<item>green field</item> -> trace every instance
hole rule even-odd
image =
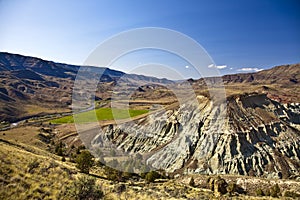
[[[123,119],[124,119],[137,116],[148,112],[148,110],[135,110],[131,109],[127,110],[126,109],[106,108],[100,108],[98,109],[85,112],[74,115],[67,116],[49,121],[54,124],[73,123],[74,123],[74,116],[76,120],[76,122],[82,123],[93,122],[104,120]]]

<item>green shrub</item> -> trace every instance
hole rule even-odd
[[[116,185],[114,188],[114,191],[119,194],[123,193],[126,189],[126,188],[125,184],[118,184],[120,185]]]
[[[56,145],[55,149],[55,153],[59,156],[63,156],[63,148],[64,146],[62,142],[60,140],[60,143]]]
[[[195,185],[194,178],[192,176],[189,182],[189,184],[191,187],[195,187]]]
[[[230,183],[229,183],[226,189],[227,189],[227,191],[230,195],[234,193],[235,192],[237,187],[236,183],[232,182]]]
[[[265,196],[270,196],[270,189],[266,189],[265,193],[264,191]]]
[[[214,184],[214,190],[215,194],[217,191],[217,193],[226,194],[227,192],[227,182],[224,180],[226,179],[224,179],[219,176],[215,179]]]
[[[122,181],[123,179],[123,174],[122,172],[110,167],[106,166],[105,166],[104,170],[105,170],[104,172],[107,178],[108,179],[114,181]]]
[[[75,181],[71,187],[66,189],[67,191],[67,196],[71,197],[72,199],[81,200],[87,199],[90,200],[96,200],[100,199],[104,197],[104,195],[101,189],[102,188],[97,185],[96,186],[96,182],[95,178],[91,178],[87,176],[84,176],[80,177]]]
[[[150,171],[152,172],[148,172],[145,177],[145,180],[148,182],[153,182],[157,179],[160,178],[160,174],[155,171]]]
[[[256,190],[256,195],[259,196],[264,196],[265,195],[263,191],[262,192],[262,188],[261,190],[260,188]]]
[[[285,197],[298,198],[300,197],[300,194],[298,194],[292,191],[286,191],[284,194]]]
[[[278,185],[279,184],[275,184],[272,188],[271,186],[270,192],[270,196],[273,197],[278,197],[280,194],[280,189]]]
[[[33,161],[28,164],[28,171],[29,173],[33,173],[35,168],[39,167],[40,162],[36,159],[33,160]]]
[[[89,151],[85,150],[86,151],[83,151],[77,156],[76,161],[77,167],[81,172],[86,173],[88,174],[90,169],[93,165],[93,157]]]

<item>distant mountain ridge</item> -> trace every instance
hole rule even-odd
[[[177,84],[170,80],[133,74],[126,74],[123,72],[102,67],[84,66],[71,65],[49,61],[38,58],[3,52],[0,52],[0,121],[5,120],[14,121],[22,117],[30,115],[26,107],[27,104],[39,106],[42,108],[46,107],[65,108],[69,109],[71,102],[73,84],[79,69],[85,69],[90,72],[92,77],[96,73],[103,73],[100,79],[99,90],[95,98],[100,99],[110,98],[107,91],[111,91],[117,80],[121,83],[125,84],[129,83],[133,86],[140,86],[151,83],[156,84]],[[222,77],[226,87],[235,84],[239,84],[237,87],[248,85],[265,85],[258,90],[267,92],[272,99],[287,101],[296,101],[300,92],[298,88],[300,79],[300,64],[294,64],[292,65],[278,66],[268,70],[264,70],[256,73],[252,73],[225,75]],[[187,80],[192,84],[199,86],[205,85],[204,77],[198,80]],[[269,86],[277,84],[275,89],[283,88],[278,92]],[[19,104],[26,106],[17,106]]]
[[[52,61],[48,61],[38,58],[16,54],[6,53],[0,52],[0,71],[7,71],[7,70],[11,71],[20,70],[18,71],[26,70],[30,70],[41,75],[50,76],[61,78],[70,78],[74,80],[78,71],[80,67],[85,67],[101,69],[105,69],[103,74],[104,76],[117,77],[123,76],[125,73],[123,72],[101,67],[83,66],[65,64],[61,63],[56,63]]]
[[[277,66],[270,69],[264,70],[258,72],[252,73],[244,73],[228,75],[224,75],[223,78],[224,83],[239,82],[249,82],[247,83],[256,81],[268,83],[274,83],[283,82],[287,83],[296,84],[300,82],[300,64],[290,64],[292,65],[287,65]]]
[[[107,91],[111,90],[112,85],[109,83],[118,81],[130,83],[134,85],[146,83],[151,83],[168,84],[173,82],[169,80],[133,74],[127,74],[123,72],[103,67],[85,66],[71,65],[49,61],[38,58],[3,52],[0,52],[0,121],[5,120],[14,121],[27,115],[27,109],[16,105],[17,104],[31,104],[43,107],[49,107],[67,108],[71,105],[72,89],[79,69],[85,70],[85,76],[89,77],[90,76],[95,78],[96,74],[101,74],[100,80],[99,92],[96,96],[97,99],[108,98]]]

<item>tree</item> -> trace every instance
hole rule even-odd
[[[195,187],[195,185],[194,178],[192,176],[189,182],[189,184],[191,187]]]
[[[76,159],[77,167],[81,172],[86,173],[88,174],[90,169],[93,165],[93,158],[92,154],[88,151],[84,150],[86,151],[83,151],[78,155]]]
[[[224,180],[226,179],[224,179],[219,176],[215,179],[214,186],[214,190],[215,194],[219,195],[222,194],[226,194],[227,192],[227,185],[228,185],[226,181]]]
[[[60,140],[60,143],[56,145],[55,149],[55,153],[59,156],[63,156],[63,146],[64,146],[62,142]]]

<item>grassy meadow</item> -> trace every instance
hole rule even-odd
[[[52,120],[51,119],[51,123],[55,124],[74,123],[74,117],[76,121],[77,122],[81,123],[94,122],[103,120],[124,119],[144,114],[148,112],[148,110],[139,110],[131,109],[127,110],[127,109],[107,108],[99,108],[97,109],[81,113],[74,115],[67,116],[60,118]]]

